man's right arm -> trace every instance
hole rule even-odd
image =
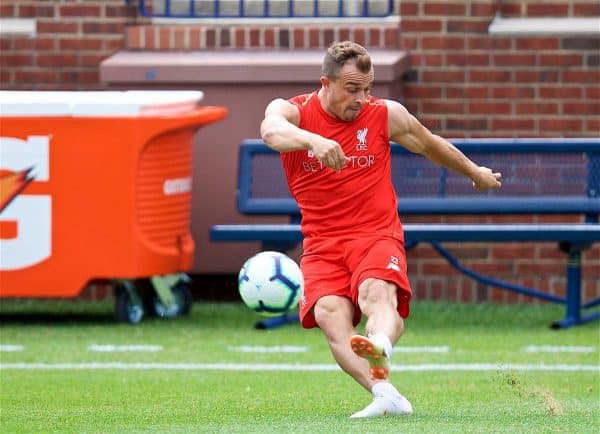
[[[275,99],[266,107],[265,116],[260,127],[261,137],[268,146],[279,152],[286,152],[302,150],[312,150],[316,158],[326,166],[338,171],[342,169],[347,159],[338,143],[314,133],[299,128],[300,114],[296,106],[283,99]]]

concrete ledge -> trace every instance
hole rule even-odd
[[[100,63],[100,80],[105,83],[114,84],[120,83],[124,84],[139,83],[147,84],[158,83],[284,83],[295,83],[316,82],[320,75],[324,50],[307,50],[303,51],[212,51],[176,53],[172,52],[119,52]],[[409,67],[409,58],[406,52],[398,50],[371,50],[377,82],[392,82],[398,80]]]
[[[36,20],[28,18],[0,18],[0,36],[25,36],[34,37],[36,34]]]
[[[551,35],[555,36],[572,35],[600,35],[600,17],[591,18],[507,18],[496,17],[491,23],[488,30],[489,34],[502,36],[523,35],[535,36],[536,35]]]

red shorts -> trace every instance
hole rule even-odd
[[[304,252],[301,258],[301,267],[304,277],[304,292],[300,303],[300,320],[304,328],[318,327],[311,309],[322,296],[335,295],[348,298],[355,307],[353,322],[355,327],[360,321],[362,315],[358,305],[358,286],[368,278],[376,278],[397,284],[398,312],[405,319],[409,314],[409,302],[412,294],[407,275],[406,255],[403,241],[395,238],[378,236],[377,237],[343,238],[307,238],[304,242]]]

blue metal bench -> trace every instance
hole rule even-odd
[[[582,223],[572,223],[572,218],[561,224],[538,223],[518,224],[479,223],[475,224],[404,224],[406,247],[411,248],[421,242],[430,243],[453,267],[482,283],[565,305],[565,318],[552,324],[553,328],[563,328],[584,323],[600,317],[600,311],[584,315],[582,311],[600,304],[600,297],[581,304],[581,252],[600,239],[600,139],[459,139],[451,141],[473,160],[503,173],[503,187],[499,190],[476,192],[464,177],[434,165],[422,156],[410,153],[400,146],[392,143],[392,177],[398,197],[398,208],[401,216],[416,215],[446,216],[451,215],[479,215],[484,222],[489,215],[532,215],[582,216]],[[213,241],[261,242],[262,249],[287,251],[302,241],[299,209],[288,191],[278,154],[270,149],[261,140],[247,140],[240,145],[237,205],[240,212],[246,215],[288,215],[291,223],[216,225],[211,228],[210,235]],[[562,297],[492,278],[465,267],[442,246],[440,242],[557,242],[561,250],[568,255],[566,296]],[[277,325],[281,319],[261,323],[266,327]]]

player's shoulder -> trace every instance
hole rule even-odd
[[[310,92],[312,93],[300,94],[302,95],[297,95],[287,100],[291,103],[299,108],[307,106],[314,98],[317,98],[316,93],[317,92]]]

